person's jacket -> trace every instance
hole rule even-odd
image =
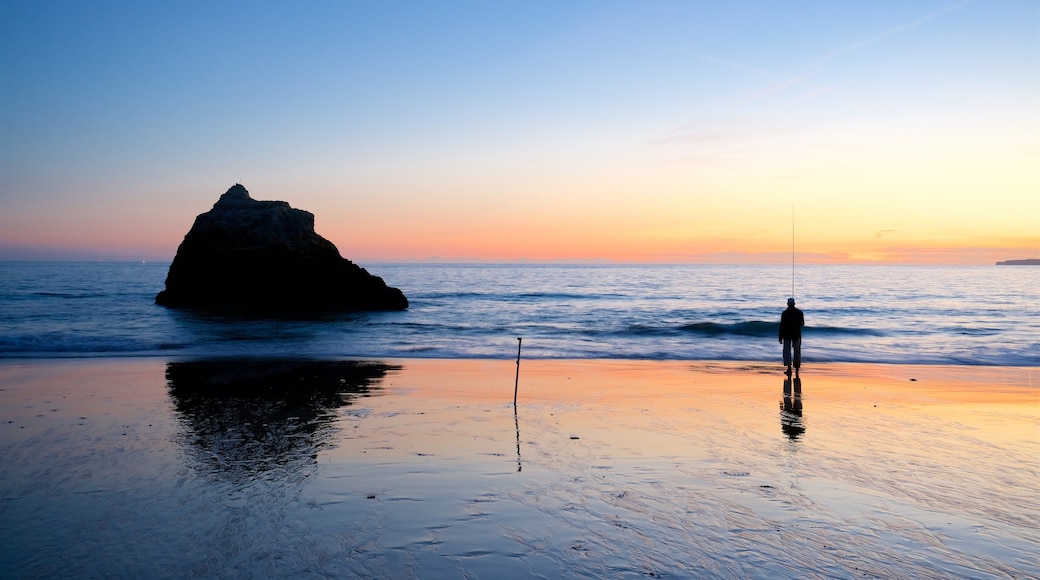
[[[787,338],[792,339],[801,337],[801,330],[804,325],[804,316],[801,310],[793,306],[788,308],[782,313],[779,331],[779,338],[783,339]]]

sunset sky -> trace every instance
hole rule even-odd
[[[1040,3],[1030,0],[826,2],[756,1],[512,1],[494,2],[204,1],[151,2],[0,0],[0,259],[170,259],[197,214],[207,211],[225,190],[240,181],[256,199],[279,199],[316,214],[316,230],[354,261],[595,261],[693,263],[773,263],[790,261],[793,215],[796,251],[800,262],[992,264],[997,259],[1040,257]]]

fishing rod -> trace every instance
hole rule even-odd
[[[791,210],[791,284],[791,298],[795,298],[795,229],[794,210],[794,206],[792,203]]]

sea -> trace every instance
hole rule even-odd
[[[170,360],[230,357],[288,357],[326,359],[376,358],[593,359],[780,361],[777,323],[790,295],[804,312],[803,364],[831,362],[1021,366],[1040,366],[1040,268],[1015,266],[862,266],[828,265],[780,266],[715,265],[362,263],[362,267],[403,291],[411,303],[407,311],[347,313],[299,319],[229,317],[156,306],[154,296],[163,289],[169,263],[57,262],[0,262],[0,358],[164,357]]]

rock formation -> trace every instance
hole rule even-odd
[[[341,256],[335,245],[314,232],[314,214],[291,207],[286,201],[255,201],[241,184],[237,184],[223,194],[210,211],[199,215],[179,247],[168,273],[165,289],[156,296],[155,303],[170,307],[203,309],[214,312],[281,315],[301,313],[370,310],[404,310],[409,302],[399,289],[387,286],[383,280]]]

